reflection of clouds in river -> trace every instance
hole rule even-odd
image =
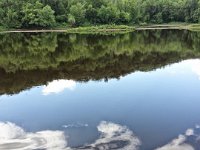
[[[48,95],[52,93],[59,93],[65,90],[65,89],[74,90],[76,85],[76,82],[72,80],[55,80],[49,83],[45,86],[44,87],[42,91],[43,95]]]
[[[44,131],[33,133],[29,132],[25,132],[21,127],[19,127],[12,123],[4,123],[0,122],[0,149],[18,150],[33,149],[45,149],[50,150],[63,149],[66,147],[67,143],[65,139],[64,133],[60,131]]]
[[[21,127],[19,127],[12,123],[4,123],[0,122],[0,149],[11,149],[15,150],[20,149],[20,150],[31,149],[43,149],[52,150],[56,149],[63,150],[74,150],[72,149],[78,150],[83,149],[88,150],[95,149],[108,150],[113,149],[118,150],[116,149],[125,150],[136,150],[140,144],[140,140],[135,136],[134,136],[133,132],[128,129],[127,127],[112,123],[103,121],[99,124],[97,128],[100,133],[100,138],[95,141],[94,143],[83,146],[85,147],[81,147],[73,148],[67,147],[67,142],[63,131],[42,131],[33,133],[29,132],[25,132]]]
[[[176,139],[175,139],[170,143],[164,146],[157,149],[155,150],[194,150],[194,148],[190,145],[185,143],[186,139],[186,136],[182,135],[178,135],[180,136]]]
[[[191,72],[194,74],[200,79],[200,59],[191,59],[189,60],[185,60],[180,63],[174,64],[168,68],[170,70],[165,69],[168,71],[169,75],[175,76],[173,75],[180,75],[178,76]]]
[[[100,137],[93,143],[84,145],[84,146],[73,148],[67,146],[68,143],[64,133],[64,131],[50,131],[50,130],[35,132],[36,133],[31,132],[27,132],[20,127],[12,123],[8,122],[6,123],[0,122],[0,149],[19,150],[33,149],[62,150],[96,150],[94,149],[103,150],[113,150],[111,149],[120,150],[137,150],[141,144],[141,141],[134,135],[132,131],[127,128],[126,126],[122,126],[118,124],[115,124],[111,122],[102,121],[97,127],[97,129],[100,133]],[[169,143],[163,146],[156,149],[157,150],[198,150],[200,145],[200,129],[198,124],[194,129],[188,129],[185,133],[180,135],[175,139],[174,139]]]
[[[199,137],[200,139],[200,134],[198,130],[199,130],[199,124],[198,126],[197,124],[195,129],[188,129],[185,133],[184,135],[179,135],[178,138],[177,138],[173,140],[169,143],[168,144],[156,149],[157,150],[199,150],[200,142]]]
[[[193,61],[192,70],[199,78],[200,80],[200,60],[193,60],[192,63]]]
[[[123,126],[109,122],[102,121],[98,126],[97,128],[100,133],[101,134],[99,139],[98,139],[93,143],[85,146],[80,149],[87,149],[87,150],[91,149],[108,150],[112,149],[121,150],[137,150],[139,145],[141,144],[140,140],[135,136],[131,130],[130,130],[125,126]]]
[[[190,60],[186,60],[182,62],[182,65],[183,69],[182,67],[183,70],[188,67],[189,69],[190,67],[190,71],[191,69],[193,73],[198,76],[199,80],[200,78],[200,59],[192,59]]]
[[[61,126],[64,128],[75,128],[88,127],[90,125],[86,124],[80,123],[76,123],[74,124],[70,124]]]

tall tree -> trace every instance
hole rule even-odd
[[[47,5],[45,6],[41,3],[38,1],[34,4],[32,3],[28,3],[22,8],[23,16],[22,20],[23,22],[23,26],[28,27],[50,27],[54,25],[55,21],[54,11],[52,10],[50,6]]]

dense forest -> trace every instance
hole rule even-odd
[[[129,25],[138,24],[146,24],[153,23],[157,24],[162,23],[177,22],[181,22],[196,23],[200,22],[200,0],[0,0],[0,27],[11,28],[43,28],[59,26],[84,26],[106,24],[125,24]]]

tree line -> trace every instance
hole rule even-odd
[[[129,25],[138,24],[150,24],[148,23],[156,24],[173,22],[177,22],[200,23],[200,0],[0,0],[0,26],[11,28],[43,28],[59,26],[64,26],[68,25],[73,26],[87,26],[91,25],[112,24],[125,24]]]

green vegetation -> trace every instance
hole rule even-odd
[[[0,0],[0,25],[7,29],[13,28],[17,29],[26,28],[30,29],[31,28],[37,29],[44,28],[53,28],[61,26],[63,27],[92,26],[107,24],[124,25],[133,25],[160,24],[173,22],[200,23],[200,0],[135,0]]]
[[[144,31],[137,31],[124,34],[103,35],[99,34],[94,35],[88,34],[82,34],[48,33],[20,33],[0,34],[0,85],[0,94],[9,93],[9,94],[18,92],[25,89],[44,84],[55,79],[66,79],[84,82],[90,80],[107,80],[111,78],[118,78],[135,71],[149,71],[173,63],[186,59],[195,58],[200,58],[200,32],[191,32],[187,30],[146,30]]]
[[[116,32],[119,33],[125,33],[130,31],[134,31],[135,29],[134,27],[123,25],[101,25],[99,26],[82,27],[70,28],[69,28],[65,30],[65,32],[70,33],[89,33],[94,34],[98,33],[105,34],[108,32],[109,32],[109,34],[113,32],[116,33]]]
[[[193,31],[200,31],[200,24],[192,24],[188,26],[188,30],[189,29]]]
[[[22,18],[23,24],[23,26],[28,27],[49,27],[54,25],[55,23],[55,19],[54,12],[51,8],[51,7],[47,5],[45,6],[41,3],[38,1],[37,0],[35,4],[29,3],[27,3],[24,7],[23,5],[22,13],[24,14]]]
[[[6,29],[4,27],[0,26],[0,31],[4,31]]]

